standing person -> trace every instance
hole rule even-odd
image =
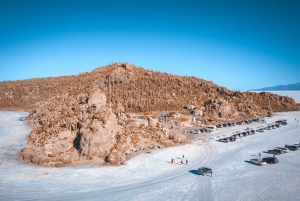
[[[211,178],[213,173],[212,171],[212,169],[211,172],[210,171],[211,174]]]
[[[259,156],[260,158],[261,154],[259,151]]]
[[[186,158],[186,165],[188,165],[188,160]]]
[[[184,154],[183,157],[184,159]]]
[[[183,164],[183,160],[181,158],[181,164]]]
[[[174,161],[174,160],[172,157],[171,162],[172,165]]]

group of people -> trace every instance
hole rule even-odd
[[[183,154],[181,161],[180,160],[180,164],[184,164],[184,156]],[[171,164],[175,163],[175,159],[172,158],[171,160]],[[188,161],[186,158],[185,161],[186,163],[185,164],[188,165]]]

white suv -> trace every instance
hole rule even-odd
[[[258,158],[254,159],[250,159],[250,162],[257,165],[261,166],[266,165],[266,162],[263,162],[262,159]]]

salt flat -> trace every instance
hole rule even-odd
[[[299,176],[300,151],[293,152],[278,156],[280,164],[272,165],[268,164],[262,167],[250,164],[245,161],[255,157],[261,152],[286,144],[300,143],[300,122],[296,122],[295,118],[300,119],[300,111],[276,113],[273,118],[267,118],[267,124],[278,119],[288,119],[288,125],[277,129],[255,134],[230,143],[223,143],[207,139],[194,141],[186,145],[158,150],[153,150],[149,153],[143,153],[130,159],[125,166],[112,167],[93,165],[59,168],[42,167],[17,160],[17,153],[25,144],[25,138],[31,130],[20,118],[26,116],[26,112],[0,112],[0,200],[297,200],[300,196]],[[237,130],[242,130],[248,127],[256,127],[264,124],[258,123],[221,129],[212,133],[210,137],[222,135],[228,135]],[[213,177],[196,175],[196,170],[204,165],[213,169]],[[188,165],[179,163],[183,154],[189,161]],[[175,164],[170,163],[171,158],[175,158]],[[202,134],[198,134],[200,139]],[[263,152],[263,156],[268,155]]]

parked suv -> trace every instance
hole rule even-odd
[[[254,159],[250,159],[250,162],[257,165],[261,166],[266,165],[266,163],[264,160],[263,162],[261,158],[256,158]]]
[[[282,150],[276,149],[278,150],[275,149],[273,150],[268,150],[268,154],[270,154],[279,155],[283,153]]]
[[[283,153],[289,153],[289,149],[288,148],[278,147],[273,150],[282,150]]]
[[[202,167],[198,169],[198,175],[203,175],[204,176],[208,174],[212,174],[212,170],[209,168],[206,167]]]
[[[262,161],[270,164],[275,164],[279,163],[278,159],[275,157],[266,157],[262,159]]]
[[[285,148],[287,148],[291,151],[295,151],[299,150],[299,147],[292,145],[285,145]]]

